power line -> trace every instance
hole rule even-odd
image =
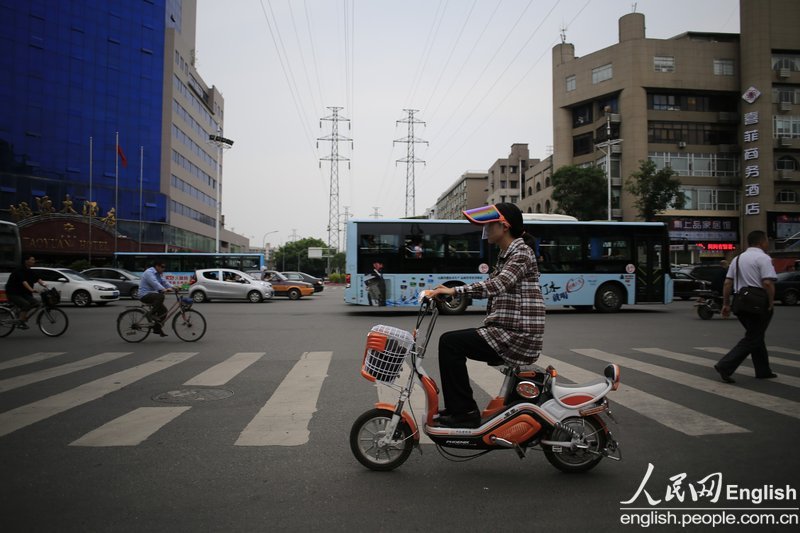
[[[407,96],[405,100],[410,106],[412,98],[416,92],[416,88],[420,79],[434,42],[435,40],[435,35],[445,10],[441,9],[444,2],[446,10],[445,0],[439,0],[435,14],[430,28],[426,40],[420,60],[416,70]]]
[[[428,144],[428,141],[414,137],[414,126],[417,124],[425,124],[424,122],[416,119],[415,114],[419,111],[414,109],[404,109],[408,116],[405,119],[397,121],[397,124],[404,123],[408,124],[408,136],[404,138],[395,140],[394,143],[405,143],[407,146],[407,157],[396,161],[406,163],[406,189],[405,216],[415,216],[415,165],[419,163],[425,164],[425,161],[415,157],[415,144],[421,143]]]
[[[313,33],[309,14],[306,1],[304,0],[303,3],[309,38],[312,54],[312,60],[321,105],[324,106],[324,101],[322,87],[320,80],[316,57],[315,47],[313,39]]]
[[[324,103],[320,101],[319,107],[315,99],[314,92],[312,88],[307,66],[305,61],[302,44],[300,40],[299,33],[297,29],[296,23],[291,2],[287,2],[292,26],[297,44],[307,88],[311,99],[312,105],[318,109],[322,109]]]

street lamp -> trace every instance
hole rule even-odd
[[[223,149],[230,149],[235,142],[220,135],[209,134],[209,141],[217,146],[216,177],[216,223],[215,234],[216,248],[215,246],[216,253],[220,253],[220,229],[221,207],[221,184],[220,180],[221,168],[221,162]],[[221,126],[217,123],[217,133],[222,133]]]
[[[607,182],[607,220],[612,221],[612,212],[611,203],[612,198],[611,177],[611,158],[612,146],[622,143],[622,139],[611,139],[611,130],[612,108],[606,105],[604,109],[606,120],[606,140],[594,146],[605,154],[605,167]]]
[[[265,261],[267,261],[268,262],[266,246],[266,237],[271,234],[278,233],[278,230],[273,230],[268,232],[267,232],[263,235],[262,240],[262,248]],[[267,265],[267,268],[269,268],[269,265]]]

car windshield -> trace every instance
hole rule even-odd
[[[135,281],[140,279],[140,276],[137,275],[127,270],[123,269],[118,269],[119,272],[124,274],[129,277],[133,280]]]
[[[59,269],[59,272],[66,275],[69,278],[86,281],[92,281],[91,278],[81,273],[71,269]]]

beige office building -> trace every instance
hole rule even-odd
[[[767,229],[773,241],[797,226],[800,213],[798,201],[797,154],[800,137],[800,113],[795,113],[800,95],[800,37],[795,26],[800,17],[800,3],[789,0],[741,1],[742,35],[688,32],[669,39],[648,39],[645,34],[645,15],[635,12],[619,19],[619,43],[578,58],[571,43],[562,43],[553,48],[554,140],[553,170],[569,164],[605,166],[606,157],[597,146],[608,138],[622,140],[611,149],[612,217],[623,220],[637,220],[634,198],[623,188],[623,181],[639,168],[640,161],[650,158],[659,168],[669,164],[680,177],[687,200],[683,208],[666,211],[660,218],[668,224],[676,257],[683,246],[689,253],[683,260],[721,257],[740,244],[746,233],[755,228]],[[751,104],[744,100],[758,93],[750,90],[751,86],[762,94]]]
[[[438,219],[459,219],[463,217],[462,210],[483,206],[486,202],[488,177],[486,172],[469,171],[464,173],[447,191],[438,198],[434,212],[434,217]]]
[[[216,225],[218,189],[218,146],[209,142],[209,135],[224,135],[224,100],[218,89],[205,83],[195,67],[196,48],[195,41],[197,5],[196,0],[185,0],[179,4],[179,11],[170,14],[173,24],[166,29],[165,47],[162,138],[169,141],[162,150],[161,171],[161,189],[168,196],[169,236],[166,240],[179,249],[214,251],[216,244]],[[224,215],[220,220],[220,252],[243,251],[248,247],[248,238],[224,229]],[[222,172],[220,163],[219,175],[221,180]]]
[[[551,155],[542,160],[536,159],[530,160],[530,166],[525,173],[524,191],[523,197],[518,204],[523,213],[554,213],[555,204],[552,200],[552,167],[553,157]]]
[[[508,157],[496,160],[494,164],[489,167],[488,174],[487,203],[492,204],[507,202],[518,203],[522,195],[522,185],[529,161],[529,152],[527,144],[517,143],[511,145],[511,150]]]

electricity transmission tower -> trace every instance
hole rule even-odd
[[[420,163],[425,164],[425,161],[415,157],[415,144],[421,143],[428,144],[428,141],[414,137],[414,128],[415,124],[420,124],[425,125],[424,122],[415,118],[415,114],[419,110],[411,109],[404,109],[408,116],[402,120],[398,120],[395,124],[408,123],[408,133],[407,137],[393,141],[393,143],[403,143],[407,144],[407,154],[405,158],[397,160],[396,164],[402,162],[406,163],[406,186],[405,217],[414,216],[415,212],[415,164]]]
[[[339,156],[339,142],[350,141],[352,150],[352,139],[339,135],[339,122],[347,122],[350,128],[350,120],[339,115],[340,107],[328,107],[331,111],[331,115],[322,118],[320,122],[320,129],[322,126],[321,121],[331,121],[331,134],[317,139],[317,148],[320,141],[327,141],[331,143],[331,155],[320,158],[320,168],[323,161],[330,161],[330,185],[328,235],[328,246],[338,251],[340,242],[339,183],[338,165],[340,161],[347,161],[349,166],[349,158]]]

